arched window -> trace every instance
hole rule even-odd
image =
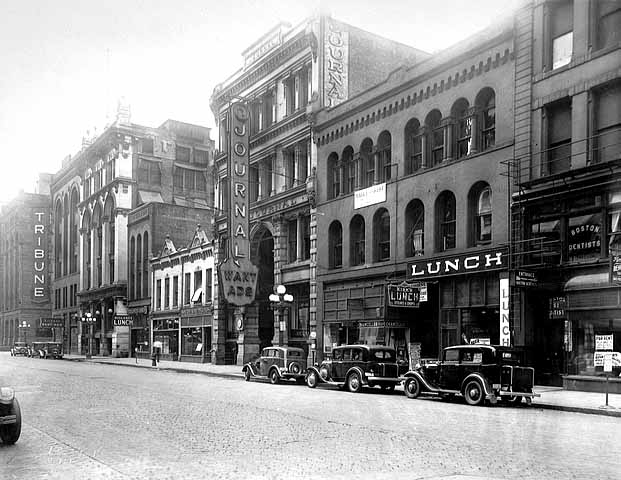
[[[476,104],[480,113],[480,149],[483,150],[489,149],[495,145],[495,92],[490,88],[485,88],[477,95]]]
[[[95,286],[102,286],[102,269],[103,241],[102,218],[102,211],[101,206],[98,202],[93,210],[92,226],[95,231],[94,233],[95,237],[93,240],[95,242],[94,247],[94,256],[93,260],[95,263]]]
[[[405,153],[405,175],[408,175],[422,168],[423,164],[423,141],[422,130],[419,121],[416,119],[410,119],[406,125],[404,137],[405,141],[404,149]]]
[[[70,210],[70,243],[69,247],[70,251],[70,273],[76,273],[78,268],[79,246],[78,241],[79,229],[79,209],[78,211],[79,196],[77,188],[74,188],[71,193]]]
[[[455,119],[455,129],[454,127],[455,138],[454,142],[455,148],[455,157],[460,158],[469,155],[472,151],[472,117],[470,113],[469,104],[467,100],[461,97],[453,106],[451,112],[452,117]]]
[[[134,300],[136,297],[135,291],[136,285],[136,240],[133,235],[130,240],[130,251],[129,274],[129,284],[128,286],[129,300]]]
[[[441,124],[442,116],[439,110],[433,109],[427,116],[425,122],[425,126],[428,127],[428,141],[429,157],[431,161],[431,167],[440,164],[443,160],[445,155],[444,148],[444,128]]]
[[[63,227],[62,236],[62,263],[63,275],[68,275],[69,259],[69,231],[70,227],[69,208],[69,197],[66,193],[63,200],[63,212],[62,229]]]
[[[373,219],[374,235],[374,261],[385,261],[390,259],[390,215],[386,209],[382,208],[376,212]]]
[[[84,284],[81,286],[85,289],[90,289],[92,284],[91,274],[92,270],[92,253],[91,246],[92,242],[91,221],[90,212],[86,209],[85,211],[82,223],[83,257]]]
[[[419,200],[412,200],[407,206],[405,212],[406,231],[405,252],[405,257],[420,256],[424,255],[424,204]]]
[[[342,227],[340,221],[333,221],[329,228],[329,268],[338,268],[342,266]]]
[[[115,235],[116,231],[115,228],[114,201],[111,195],[107,198],[104,210],[104,217],[106,221],[106,226],[107,245],[106,250],[108,258],[103,260],[108,262],[108,278],[107,280],[109,284],[113,284],[115,279]]]
[[[375,178],[375,163],[373,153],[373,143],[371,139],[367,138],[363,140],[360,148],[360,152],[361,162],[363,170],[362,174],[363,182],[363,187],[372,186],[374,182]]]
[[[360,215],[355,215],[350,222],[350,262],[352,266],[361,265],[365,263],[365,223],[363,217]]]
[[[377,175],[379,183],[390,180],[391,176],[391,134],[387,131],[382,131],[378,138],[377,149],[376,156],[377,154]]]
[[[471,220],[470,223],[469,246],[474,246],[484,244],[491,242],[492,236],[492,194],[490,186],[484,182],[479,182],[473,186],[469,194],[469,212]]]
[[[54,217],[54,240],[55,246],[54,250],[55,254],[55,278],[59,278],[62,274],[62,254],[63,232],[63,228],[62,205],[61,201],[59,200],[56,205]]]
[[[454,194],[449,191],[444,191],[438,198],[436,202],[436,217],[437,233],[436,251],[444,251],[450,249],[455,248],[456,244],[456,202]]]
[[[327,163],[328,169],[328,183],[329,187],[328,198],[335,198],[339,196],[341,192],[341,168],[338,155],[334,152],[329,155]]]
[[[352,146],[348,146],[343,150],[342,157],[343,170],[345,178],[343,180],[343,193],[347,194],[354,192],[357,186],[357,180],[356,182],[358,168],[357,167],[357,162],[354,161],[354,152]]]
[[[142,286],[142,237],[139,233],[136,239],[136,287],[135,292],[136,298],[141,298]]]
[[[146,298],[149,297],[149,241],[149,235],[146,231],[143,236],[142,260],[143,276],[142,294],[142,298]]]

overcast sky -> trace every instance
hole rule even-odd
[[[132,122],[156,128],[168,118],[215,127],[208,100],[214,87],[242,66],[241,52],[281,20],[295,25],[319,8],[319,1],[277,0],[165,0],[2,0],[0,7],[0,143],[3,153],[3,172],[0,176],[0,202],[10,200],[21,190],[33,191],[38,172],[56,173],[66,155],[78,153],[83,135],[96,128],[98,133],[114,116],[118,99],[123,96],[131,107]],[[359,27],[429,52],[449,47],[485,27],[508,12],[519,0],[337,0],[323,3],[334,17]]]

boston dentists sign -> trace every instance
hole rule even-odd
[[[238,306],[244,306],[250,304],[255,298],[258,273],[257,267],[252,264],[249,258],[249,208],[248,204],[249,154],[249,115],[248,108],[242,103],[236,102],[231,105],[228,115],[229,126],[228,151],[229,204],[228,221],[228,247],[227,258],[219,267],[220,281],[223,287],[223,292],[228,303]]]

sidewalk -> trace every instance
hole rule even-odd
[[[539,408],[573,412],[621,417],[621,394],[608,394],[608,407],[605,406],[605,394],[601,393],[565,390],[561,387],[536,386],[534,391],[542,395],[533,399],[533,406]],[[169,361],[159,361],[157,367],[153,367],[150,359],[120,358],[94,356],[88,360],[82,355],[64,355],[64,360],[90,362],[94,363],[120,365],[131,367],[165,370],[183,373],[192,373],[213,376],[243,379],[241,366],[231,365],[218,365]]]

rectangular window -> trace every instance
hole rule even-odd
[[[203,303],[202,276],[202,270],[194,271],[194,291],[192,299],[192,303]]]
[[[196,190],[200,192],[206,192],[207,190],[207,183],[205,177],[205,175],[201,172],[196,172]]]
[[[551,69],[556,69],[568,64],[571,62],[573,51],[573,2],[570,0],[562,0],[564,1],[548,2],[548,21],[550,49],[549,53]]]
[[[176,189],[182,190],[183,188],[183,170],[177,167],[174,168],[173,181],[173,187]]]
[[[206,269],[205,287],[205,291],[204,296],[205,302],[210,303],[212,302],[213,292],[213,270],[210,268]]]
[[[597,10],[597,25],[596,29],[597,33],[596,44],[596,48],[600,49],[612,45],[618,44],[621,40],[621,3],[617,0],[599,0],[593,5]]]
[[[199,165],[208,165],[208,151],[198,149],[194,149],[194,163],[195,163]]]
[[[621,157],[621,83],[607,85],[597,90],[594,95],[594,106],[595,132],[593,145],[594,151],[593,158],[595,162],[604,162],[617,159]]]
[[[288,257],[290,263],[295,262],[297,258],[297,230],[298,224],[297,220],[293,220],[288,222]]]
[[[138,173],[138,182],[142,184],[161,185],[161,173],[160,166],[159,162],[145,160],[141,158]]]
[[[285,112],[287,116],[292,114],[294,112],[295,100],[295,82],[293,76],[291,76],[283,82],[285,97]]]
[[[443,161],[444,157],[444,127],[440,126],[433,129],[431,135],[431,149],[432,165],[434,166],[439,164]]]
[[[142,153],[147,154],[151,154],[151,156],[154,152],[154,142],[153,138],[150,138],[146,137],[148,138],[143,138],[141,141],[142,149]]]
[[[549,174],[554,174],[563,172],[569,170],[571,163],[571,104],[569,100],[562,100],[552,105],[547,108],[547,134],[548,138],[547,151],[547,170]]]
[[[165,278],[165,282],[164,303],[164,309],[168,309],[170,305],[170,278]]]
[[[178,306],[179,294],[179,277],[174,275],[173,280],[173,288],[172,307],[174,308]]]
[[[259,170],[258,164],[255,163],[254,165],[250,165],[248,172],[248,183],[249,181],[248,188],[249,192],[248,197],[250,202],[256,202],[258,198],[259,186]]]
[[[162,289],[162,284],[161,280],[157,280],[156,285],[156,310],[161,310],[162,308],[162,292],[161,287]]]
[[[175,160],[179,162],[185,162],[189,163],[190,162],[191,152],[190,148],[181,146],[180,145],[176,145]]]
[[[191,273],[185,273],[184,282],[184,305],[188,305],[190,304],[191,296]]]
[[[310,259],[310,219],[309,215],[304,217],[301,217],[301,221],[302,235],[301,235],[303,243],[302,248],[302,260],[306,260]]]

